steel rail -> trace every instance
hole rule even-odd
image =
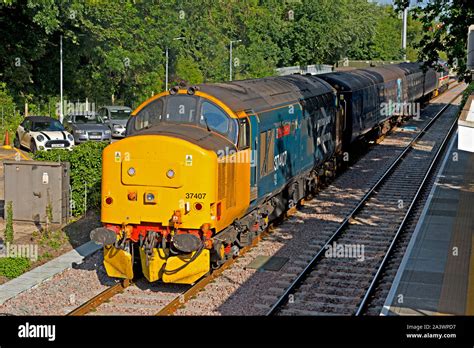
[[[451,104],[463,92],[460,92],[454,97],[439,111],[435,115],[422,130],[418,133],[416,137],[412,139],[402,152],[394,161],[386,171],[361,199],[357,205],[346,217],[335,232],[331,236],[307,265],[272,306],[266,314],[266,316],[274,315],[279,309],[281,307],[288,302],[288,298],[294,291],[305,279],[307,275],[313,268],[316,263],[324,254],[328,246],[339,236],[349,223],[354,215],[359,211],[366,202],[372,195],[375,190],[391,175],[395,167],[400,163],[407,153],[411,150],[413,146],[426,132]]]
[[[75,309],[67,314],[67,316],[81,316],[85,315],[93,310],[117,294],[122,292],[133,283],[129,280],[125,279],[108,288],[92,298]]]
[[[457,123],[457,118],[455,118],[448,132],[444,138],[434,157],[433,157],[424,177],[413,199],[388,249],[385,254],[383,259],[372,281],[356,311],[355,315],[360,316],[364,311],[370,296],[373,292],[386,264],[390,257],[398,239],[404,228],[411,214],[415,204],[418,200],[423,189],[430,176],[434,171],[435,164],[437,163],[442,153],[445,149],[449,139],[450,139]]]
[[[181,294],[174,299],[167,305],[155,314],[157,316],[167,316],[171,315],[185,303],[194,296],[200,291],[208,284],[219,276],[236,261],[239,257],[243,255],[247,252],[252,248],[257,245],[260,240],[267,234],[268,228],[266,230],[253,239],[250,245],[246,246],[240,250],[239,254],[236,258],[232,258],[228,260],[220,267],[212,272],[210,275],[206,276],[193,285],[193,286]]]

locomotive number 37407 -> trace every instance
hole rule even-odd
[[[206,195],[206,193],[186,193],[185,196],[186,199],[204,199]]]

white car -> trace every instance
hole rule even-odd
[[[22,123],[18,126],[14,142],[14,146],[18,148],[25,147],[34,153],[39,150],[63,149],[67,149],[71,150],[74,144],[74,138],[70,133],[66,131],[63,125],[57,120],[51,117],[35,116],[25,117]]]

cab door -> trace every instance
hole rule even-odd
[[[259,123],[258,116],[254,114],[249,114],[250,134],[251,161],[250,171],[251,169],[250,186],[250,198],[251,204],[257,200],[258,196],[258,174],[257,176],[258,161],[259,137]]]

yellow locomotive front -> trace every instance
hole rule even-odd
[[[228,159],[239,154],[235,151],[238,133],[238,120],[230,116],[230,110],[210,97],[198,92],[190,94],[184,90],[176,90],[173,96],[167,92],[153,98],[141,105],[133,114],[127,126],[129,136],[108,146],[103,153],[103,167],[101,217],[104,227],[91,232],[91,239],[104,244],[104,263],[108,276],[131,279],[134,275],[134,258],[139,256],[143,274],[150,281],[160,280],[171,283],[192,283],[210,271],[211,264],[222,262],[231,251],[231,245],[219,242],[214,236],[248,209],[249,191],[234,189],[238,185],[249,185],[250,168],[248,163],[239,163]],[[231,174],[232,180],[226,181]],[[219,155],[223,150],[226,155]]]

